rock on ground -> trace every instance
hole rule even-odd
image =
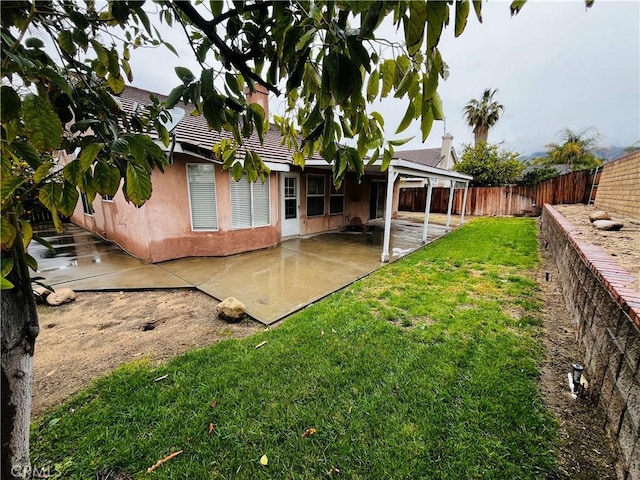
[[[74,301],[76,299],[76,295],[74,291],[68,288],[62,288],[50,294],[45,298],[47,303],[52,306],[56,306]]]
[[[238,322],[242,320],[244,316],[246,310],[246,306],[240,301],[233,297],[228,297],[216,306],[216,310],[218,317],[226,321],[231,322]]]
[[[622,229],[624,225],[623,223],[610,220],[597,220],[593,222],[593,225],[596,229],[608,231],[617,231]]]
[[[605,211],[595,211],[589,215],[589,219],[592,223],[599,220],[612,220],[612,219],[609,213]]]

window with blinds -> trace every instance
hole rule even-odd
[[[214,166],[210,164],[187,164],[187,171],[191,216],[192,230],[197,231],[209,231],[218,229],[216,196]]]
[[[269,179],[264,184],[258,181],[252,183],[248,181],[246,175],[243,175],[239,181],[230,180],[232,229],[239,229],[263,226],[270,224],[270,210]]]

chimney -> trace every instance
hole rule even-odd
[[[443,163],[442,168],[449,169],[453,169],[452,147],[453,136],[449,133],[446,133],[442,138],[442,143],[441,154]]]
[[[264,110],[265,114],[265,119],[268,123],[269,119],[269,94],[267,88],[259,84],[255,84],[253,92],[247,86],[245,89],[246,99],[248,103],[256,103],[262,106]]]

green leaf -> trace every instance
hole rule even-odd
[[[224,4],[224,0],[210,0],[210,7],[211,11],[216,18],[218,16],[222,14]]]
[[[107,49],[98,41],[93,38],[90,42],[96,53],[99,63],[104,67],[109,67],[109,53]],[[105,75],[100,75],[103,76]]]
[[[104,161],[99,161],[96,165],[94,172],[94,179],[93,184],[97,191],[102,195],[114,196],[118,189],[120,182],[120,173],[117,167],[110,165]]]
[[[179,66],[175,67],[175,71],[178,78],[182,81],[185,86],[187,86],[196,78],[193,74],[188,68]]]
[[[73,213],[78,202],[79,197],[79,193],[76,186],[67,181],[65,181],[62,186],[61,193],[59,200],[56,206],[61,213],[66,216],[71,216]]]
[[[14,262],[13,257],[9,256],[4,256],[1,260],[1,269],[0,274],[1,272],[2,277],[6,277],[12,270],[14,266]]]
[[[253,117],[258,135],[261,143],[262,144],[264,140],[265,126],[264,119],[265,121],[265,114],[264,110],[262,106],[256,103],[249,104],[249,108],[252,112]]]
[[[448,22],[448,5],[446,2],[430,1],[427,4],[427,52],[431,52],[434,47],[438,44],[443,28]]]
[[[225,75],[225,80],[226,84],[231,90],[231,91],[237,95],[241,95],[241,90],[240,85],[236,76],[229,72],[228,71]]]
[[[336,103],[340,105],[347,101],[353,92],[358,78],[362,78],[359,70],[349,58],[339,53],[333,52],[325,57],[323,68],[323,76],[328,73],[330,89],[336,101]]]
[[[85,171],[89,168],[96,158],[101,149],[105,146],[101,143],[92,143],[83,148],[78,158],[80,162],[80,168],[81,172]]]
[[[54,164],[52,161],[47,161],[38,167],[34,174],[34,183],[37,185],[44,179],[46,178]]]
[[[62,30],[58,35],[58,43],[61,49],[66,53],[71,56],[75,56],[77,52],[77,48],[73,39],[73,35],[72,31],[68,30]]]
[[[0,230],[0,239],[1,245],[3,249],[9,249],[13,244],[17,235],[17,231],[14,226],[9,223],[5,218],[6,217],[1,217]]]
[[[0,183],[1,199],[3,204],[14,192],[14,191],[24,183],[24,178],[20,177],[8,176],[3,176]]]
[[[131,162],[127,164],[125,182],[125,192],[127,199],[137,206],[143,205],[151,196],[152,190],[150,175],[142,166]]]
[[[414,0],[409,3],[409,9],[410,17],[405,23],[405,39],[409,55],[414,56],[419,50],[422,45],[427,22],[427,2],[423,0]]]
[[[37,272],[38,266],[37,260],[32,256],[28,253],[25,256],[25,260],[28,267],[32,269],[35,272]]]
[[[423,109],[422,114],[421,121],[421,125],[422,141],[425,142],[431,130],[433,123],[434,119],[432,109],[428,108],[429,109]]]
[[[367,87],[367,102],[373,102],[377,96],[379,91],[379,74],[378,70],[374,70],[370,75],[368,80]]]
[[[232,171],[232,177],[235,181],[239,181],[242,176],[243,172],[243,168],[240,162],[237,162],[233,164]]]
[[[3,84],[0,90],[0,119],[3,124],[19,117],[21,102],[19,97],[15,90],[11,87]]]
[[[82,173],[81,169],[80,162],[77,158],[73,160],[63,167],[63,177],[68,181],[75,185],[79,185],[81,181],[83,171]]]
[[[414,118],[415,109],[413,103],[409,103],[408,107],[402,120],[395,133],[398,134],[405,130],[411,123]]]
[[[73,90],[70,84],[58,72],[53,69],[48,67],[43,67],[45,68],[40,69],[40,74],[47,78],[58,87],[71,98],[73,95]]]
[[[436,93],[433,97],[432,104],[432,109],[434,120],[443,120],[444,118],[444,111],[442,101],[439,95],[439,94]]]
[[[396,89],[394,96],[396,98],[402,98],[417,81],[417,73],[413,70],[408,70],[404,76],[400,83]]]
[[[518,14],[526,3],[526,0],[515,0],[511,3],[510,7],[510,11],[512,16],[514,16]]]
[[[470,5],[469,0],[456,0],[455,7],[456,5],[455,14],[455,38],[461,35],[466,27],[468,16],[470,9]]]
[[[46,248],[50,253],[55,254],[55,249],[52,244],[45,239],[37,235],[33,235],[33,240],[34,240]]]
[[[381,98],[386,98],[393,86],[396,70],[396,62],[390,59],[386,59],[383,63],[380,68],[382,76],[383,82],[381,94]]]
[[[184,85],[180,85],[171,90],[166,100],[166,104],[167,108],[171,108],[175,106],[180,99],[186,90],[186,88]]]
[[[36,150],[32,146],[25,142],[20,140],[21,141],[14,141],[12,145],[14,148],[16,154],[23,160],[29,164],[32,169],[37,170],[41,164],[42,160],[40,156]]]
[[[120,94],[124,91],[125,85],[124,78],[120,74],[119,71],[117,75],[115,75],[110,73],[107,78],[107,82],[109,86],[115,94]]]
[[[63,130],[60,120],[48,100],[37,95],[29,93],[24,97],[22,109],[26,135],[32,145],[38,150],[42,152],[55,150],[59,148],[61,144]]]
[[[34,37],[29,37],[31,38],[27,38],[25,42],[25,46],[28,48],[32,48],[39,49],[44,48],[45,44],[44,43],[41,39]]]
[[[390,140],[387,142],[391,145],[396,146],[401,146],[407,143],[415,138],[415,137],[411,136],[413,137],[409,137],[402,139]]]
[[[57,211],[57,205],[61,196],[62,188],[62,184],[56,182],[52,182],[44,185],[40,190],[38,194],[38,197],[42,204],[52,212]]]
[[[23,246],[26,251],[28,246],[31,241],[33,234],[33,228],[28,220],[21,219],[20,221],[21,225],[22,233]]]
[[[14,284],[4,277],[0,278],[0,289],[3,290],[8,290],[14,288]]]
[[[389,149],[385,149],[383,153],[383,158],[381,166],[381,170],[384,171],[388,168],[392,160],[393,155]]]

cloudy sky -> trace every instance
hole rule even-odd
[[[597,0],[592,8],[587,11],[582,0],[558,2],[530,0],[516,17],[510,17],[508,2],[493,1],[483,4],[483,24],[479,24],[472,12],[463,36],[454,39],[453,28],[446,28],[440,44],[441,51],[450,68],[450,77],[439,88],[447,117],[446,130],[454,135],[454,145],[460,150],[461,144],[473,141],[472,131],[463,121],[462,108],[472,98],[479,98],[485,88],[498,89],[496,99],[506,107],[500,122],[490,131],[489,142],[503,142],[504,147],[527,155],[544,149],[544,145],[558,140],[558,133],[565,127],[579,132],[594,127],[601,135],[601,145],[627,147],[640,139],[640,2]],[[178,64],[198,69],[188,46],[180,41],[180,32],[166,32],[165,37],[179,50],[180,58],[163,49],[133,52],[134,86],[166,94],[179,83],[172,69]],[[423,146],[418,123],[404,132],[399,137],[416,136],[414,140],[403,148],[439,147],[444,129],[444,122],[435,122],[432,133]],[[388,138],[392,138],[406,107],[399,99],[380,104],[378,109],[385,117]],[[283,101],[273,97],[270,102],[272,113],[283,112]]]

